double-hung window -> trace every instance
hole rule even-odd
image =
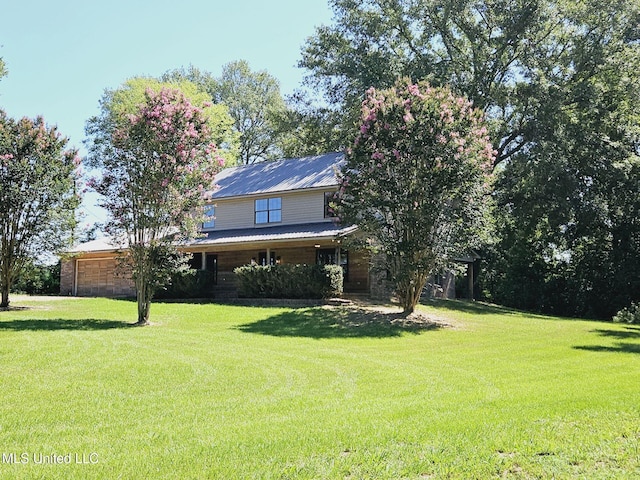
[[[276,197],[272,198],[255,200],[255,223],[257,224],[274,223],[281,222],[282,216],[282,201],[280,197]]]
[[[206,218],[202,226],[202,229],[205,230],[213,229],[215,226],[215,207],[214,205],[210,205],[205,208],[205,212],[204,213]]]
[[[332,218],[337,216],[336,213],[332,207],[331,204],[336,201],[335,196],[337,192],[324,192],[324,218]]]

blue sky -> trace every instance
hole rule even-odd
[[[0,53],[9,71],[9,75],[0,80],[0,107],[13,117],[42,115],[49,124],[57,124],[61,133],[69,138],[72,145],[82,150],[85,120],[99,112],[99,101],[105,88],[116,88],[130,77],[143,75],[158,76],[168,70],[191,65],[219,76],[223,64],[240,59],[246,59],[253,70],[265,69],[280,81],[283,94],[289,94],[301,84],[304,72],[296,67],[302,44],[314,31],[314,27],[331,23],[332,13],[326,0],[113,0],[97,2],[90,0],[19,0],[0,0]],[[87,222],[101,220],[89,208]]]

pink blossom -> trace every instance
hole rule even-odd
[[[415,96],[419,96],[420,94],[419,88],[418,85],[412,84],[413,85],[409,85],[408,88],[409,93]]]

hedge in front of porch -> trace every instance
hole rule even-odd
[[[234,270],[238,281],[238,293],[241,298],[326,298],[340,296],[343,291],[343,272],[341,267],[337,265],[301,265],[285,264],[283,265],[270,265],[264,266],[250,265],[239,267]]]

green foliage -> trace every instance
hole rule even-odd
[[[304,45],[299,65],[309,71],[306,81],[313,89],[321,91],[335,110],[343,112],[342,130],[350,130],[353,120],[353,110],[369,87],[390,88],[399,77],[409,76],[415,80],[426,79],[434,86],[450,85],[455,92],[472,100],[475,106],[487,112],[495,148],[499,152],[494,161],[499,164],[535,141],[546,111],[555,108],[559,99],[553,98],[554,92],[568,84],[580,83],[586,77],[575,70],[582,69],[586,75],[600,70],[602,55],[620,58],[622,51],[629,46],[638,49],[640,6],[639,1],[571,0],[561,2],[518,0],[457,0],[409,2],[378,0],[332,0],[335,25],[318,27]]]
[[[0,79],[5,76],[6,76],[8,72],[6,68],[6,65],[3,59],[3,58],[0,57]]]
[[[36,295],[43,294],[59,294],[60,290],[60,271],[61,265],[60,262],[50,265],[41,265],[37,264],[27,265],[20,273],[12,285],[12,292],[17,293],[23,293]]]
[[[334,25],[319,27],[304,47],[300,65],[309,70],[308,84],[323,93],[335,112],[344,112],[339,128],[346,131],[354,121],[351,113],[368,87],[387,88],[401,76],[430,80],[432,85],[447,85],[485,111],[496,152],[496,238],[484,246],[488,263],[481,279],[492,300],[517,307],[561,314],[607,318],[632,301],[640,301],[640,208],[639,202],[640,70],[640,1],[596,0],[537,1],[519,0],[476,1],[458,0],[410,2],[331,0],[335,15]]]
[[[613,321],[619,323],[640,323],[640,303],[633,303],[628,307],[626,307],[621,310],[613,317]]]
[[[76,222],[75,209],[79,203],[76,187],[79,161],[76,150],[65,150],[68,141],[60,135],[56,127],[48,127],[42,118],[13,120],[0,110],[0,287],[2,296],[0,307],[7,307],[9,303],[9,292],[13,282],[25,266],[45,252],[59,252],[69,245]]]
[[[213,298],[215,293],[214,288],[214,281],[215,275],[213,271],[188,269],[172,274],[168,284],[158,290],[155,296],[160,299],[182,299],[205,298]]]
[[[351,131],[346,135],[338,126],[341,121],[342,112],[338,112],[327,106],[318,107],[314,105],[313,101],[300,92],[288,98],[289,108],[280,112],[275,118],[275,123],[279,132],[278,141],[278,147],[284,158],[294,158],[321,154],[334,151],[343,151],[345,146],[350,144]]]
[[[285,111],[285,104],[280,92],[279,82],[265,70],[253,72],[246,61],[240,60],[223,65],[221,77],[217,81],[213,96],[216,102],[226,105],[229,109],[230,114],[234,119],[235,128],[240,132],[240,163],[247,164],[280,157],[280,152],[277,147],[278,134],[275,123],[276,117]]]
[[[346,163],[342,170],[337,206],[341,221],[357,225],[372,246],[384,254],[383,263],[406,311],[411,312],[417,303],[430,272],[451,262],[455,255],[462,255],[478,241],[485,225],[484,218],[487,207],[488,182],[494,153],[480,111],[472,108],[468,100],[454,96],[449,89],[433,88],[426,82],[415,84],[403,80],[391,89],[378,91],[370,88],[363,103],[360,128],[352,149],[348,150]]]
[[[194,67],[167,72],[162,78],[168,81],[181,81],[187,80],[196,84],[213,98],[215,102],[228,108],[235,130],[239,135],[239,163],[248,164],[282,157],[281,138],[285,133],[282,119],[287,116],[288,110],[282,97],[278,80],[265,70],[252,71],[247,61],[239,60],[223,65],[221,77],[215,79],[209,72],[202,72]]]
[[[336,265],[294,265],[284,264],[263,266],[251,265],[236,268],[234,272],[238,280],[239,293],[240,297],[255,298],[327,298],[341,295],[343,290],[343,272],[341,267]]]
[[[640,299],[640,162],[638,143],[638,113],[640,109],[640,47],[619,45],[614,52],[606,45],[598,45],[589,37],[574,36],[572,40],[578,53],[564,59],[564,69],[571,70],[575,81],[549,91],[537,133],[538,141],[512,159],[500,173],[496,188],[497,209],[496,214],[500,237],[491,266],[495,271],[494,291],[496,300],[508,305],[565,315],[610,318],[621,308]],[[580,15],[590,15],[580,9]]]

